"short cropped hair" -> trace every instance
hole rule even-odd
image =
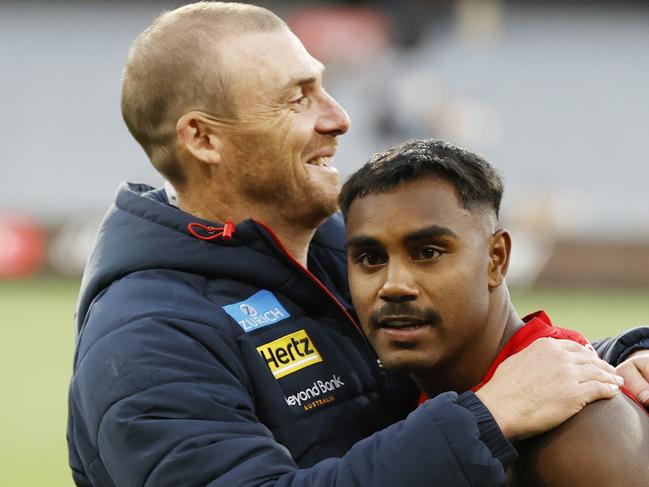
[[[181,184],[184,180],[184,175],[176,160],[175,147],[176,123],[183,114],[193,110],[205,111],[217,117],[231,118],[236,115],[230,94],[227,71],[220,61],[218,47],[225,38],[252,32],[266,32],[286,28],[286,24],[272,12],[261,7],[246,4],[202,1],[165,12],[155,19],[151,26],[139,35],[130,48],[123,76],[121,106],[123,119],[132,135],[144,149],[156,169],[172,183]]]
[[[427,139],[425,140],[413,140],[387,149],[373,155],[369,161],[349,178],[343,186],[339,198],[339,205],[345,218],[353,201],[368,195],[386,193],[406,183],[415,181],[427,177],[438,177],[446,180],[454,185],[459,199],[464,208],[470,210],[485,204],[493,211],[498,219],[504,186],[502,179],[492,165],[479,155],[442,140]]]

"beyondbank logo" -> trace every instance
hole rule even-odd
[[[320,380],[314,381],[312,386],[299,391],[285,398],[286,403],[290,406],[302,406],[306,410],[312,409],[334,401],[335,399],[331,393],[345,385],[340,376],[333,374],[330,380]]]
[[[304,329],[288,335],[287,335],[256,348],[262,357],[267,363],[275,378],[278,379],[323,360],[321,356],[308,335]]]
[[[223,306],[224,311],[237,321],[244,331],[248,332],[271,325],[290,317],[290,315],[273,294],[267,290],[262,290],[243,301],[229,305]]]

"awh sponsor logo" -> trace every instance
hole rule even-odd
[[[241,302],[228,305],[223,307],[226,313],[233,317],[242,328],[247,332],[268,326],[290,317],[290,315],[271,292],[266,290],[262,290]]]
[[[322,358],[312,341],[304,329],[288,335],[256,348],[269,367],[276,380],[294,372],[316,363],[322,362]]]
[[[336,399],[330,393],[344,386],[345,384],[338,375],[333,374],[331,380],[320,380],[314,381],[313,385],[285,398],[286,403],[290,406],[302,406],[304,410],[309,410],[326,404],[334,401]]]

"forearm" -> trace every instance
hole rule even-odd
[[[502,437],[489,414],[473,394],[468,393],[459,398],[453,393],[446,393],[425,403],[405,419],[359,442],[342,458],[327,459],[310,468],[299,469],[283,447],[275,442],[270,435],[265,435],[263,425],[246,423],[176,424],[183,432],[170,431],[168,421],[131,418],[121,426],[115,423],[124,419],[131,406],[118,407],[115,416],[107,419],[104,440],[101,454],[116,485],[209,485],[213,486],[258,485],[283,487],[315,486],[320,487],[370,485],[377,487],[400,485],[417,486],[430,486],[432,481],[439,485],[452,486],[485,486],[501,485],[505,480],[502,462],[510,463],[516,456],[512,446]],[[149,454],[154,444],[159,453],[154,459]],[[124,436],[124,427],[130,431],[130,436]],[[177,440],[169,441],[175,435]]]
[[[349,486],[430,485],[431,478],[443,485],[500,485],[504,480],[503,462],[508,463],[515,454],[484,405],[471,392],[461,395],[447,393],[426,402],[405,419],[357,443],[343,457],[327,459],[307,468],[300,468],[287,448],[276,440],[280,431],[285,439],[293,435],[318,435],[323,426],[345,434],[339,410],[324,408],[311,428],[300,429],[292,417],[272,422],[259,420],[270,413],[261,408],[243,368],[232,366],[240,359],[237,346],[221,347],[217,356],[204,347],[197,347],[196,336],[178,333],[181,321],[146,318],[100,341],[81,360],[72,383],[70,409],[73,420],[69,429],[71,445],[82,446],[79,461],[91,485],[180,485]],[[293,443],[291,450],[296,457],[305,456],[301,448],[319,447],[310,437]],[[164,367],[160,366],[160,357],[164,357]]]
[[[490,413],[474,394],[466,393],[458,396],[454,393],[444,393],[424,403],[406,419],[358,443],[343,459],[351,468],[350,472],[357,478],[363,478],[361,485],[384,486],[401,485],[429,487],[432,483],[436,485],[453,486],[457,485],[486,486],[502,485],[505,480],[505,468],[518,457],[511,443],[505,439]],[[370,463],[370,469],[355,470]]]

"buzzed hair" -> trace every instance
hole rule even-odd
[[[286,24],[275,14],[264,8],[249,4],[201,1],[165,12],[156,18],[150,27],[139,35],[130,48],[123,76],[121,103],[122,116],[130,132],[147,154],[155,168],[169,181],[178,185],[185,181],[184,174],[176,159],[175,146],[176,124],[181,116],[193,110],[200,110],[221,118],[233,118],[236,114],[231,97],[226,71],[221,63],[217,47],[226,37],[255,32],[266,32],[287,28]]]
[[[428,177],[439,177],[452,183],[456,190],[459,200],[465,209],[471,210],[481,205],[487,205],[498,219],[504,187],[502,179],[493,166],[480,155],[444,141],[435,139],[411,140],[374,154],[368,162],[350,177],[343,186],[339,198],[339,206],[346,217],[353,200],[373,194],[386,193],[406,183],[415,181]]]

